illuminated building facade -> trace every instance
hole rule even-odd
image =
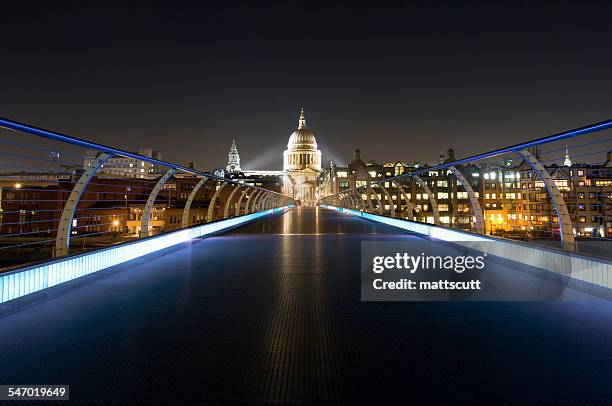
[[[478,167],[469,165],[459,168],[464,177],[470,182],[484,214],[485,233],[514,238],[537,239],[558,238],[559,230],[555,208],[542,182],[526,162],[508,162],[503,166],[488,167],[483,165]],[[612,238],[612,152],[608,152],[607,161],[598,165],[572,163],[567,153],[564,162],[564,166],[551,165],[545,167],[562,194],[574,225],[574,233],[581,237],[597,237]],[[407,194],[402,195],[396,182],[382,182],[402,217],[432,224],[437,221],[427,189],[431,192],[437,207],[437,218],[441,225],[468,230],[473,229],[473,217],[468,194],[449,169],[427,171],[420,174],[421,183],[413,177],[405,177],[397,180]],[[380,180],[427,167],[418,163],[391,162],[380,165],[372,161],[365,163],[361,158],[360,151],[355,150],[355,159],[346,167],[339,167],[332,164],[321,174],[319,187],[324,196],[371,184],[372,188],[370,192],[372,199],[380,199],[384,210],[388,214],[391,209],[387,196],[371,181]],[[455,161],[454,152],[450,149],[442,164]],[[367,201],[368,192],[366,188],[361,190],[363,200]]]
[[[96,176],[100,178],[109,177],[121,177],[147,179],[152,179],[161,175],[165,172],[164,168],[157,167],[152,163],[138,160],[133,158],[119,157],[113,157],[107,160],[98,172]],[[98,152],[94,150],[87,150],[84,159],[83,168],[85,169],[90,166],[97,156]],[[161,160],[161,154],[157,151],[149,148],[138,150],[137,154]]]
[[[318,197],[318,178],[321,172],[321,151],[317,149],[317,143],[314,134],[307,129],[306,122],[303,109],[302,109],[299,120],[298,128],[291,134],[287,147],[283,155],[283,170],[286,174],[284,185],[284,193],[309,206],[315,205]]]

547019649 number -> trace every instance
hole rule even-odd
[[[0,385],[0,400],[69,400],[69,385]]]

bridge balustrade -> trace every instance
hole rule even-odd
[[[320,198],[317,204],[342,208],[409,221],[436,225],[465,232],[502,239],[518,240],[524,243],[602,257],[612,258],[612,122],[610,120],[456,160],[452,149],[440,163],[432,164],[416,163],[400,175],[383,174],[367,179],[350,179],[350,185]]]
[[[61,258],[129,243],[211,223],[297,204],[291,197],[281,194],[279,190],[271,190],[243,183],[244,180],[221,177],[208,172],[162,160],[159,152],[149,149],[133,152],[107,146],[6,119],[0,119],[0,272],[17,269],[35,262]]]

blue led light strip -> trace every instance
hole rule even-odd
[[[209,223],[160,235],[91,252],[63,258],[11,271],[0,275],[0,303],[4,303],[63,283],[131,260],[193,239],[224,231],[270,214],[279,213],[294,207],[291,205]]]

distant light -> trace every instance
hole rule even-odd
[[[16,189],[20,189],[22,185],[19,183],[15,183],[15,187]]]
[[[114,220],[112,224],[114,225],[112,226],[117,226],[119,225],[119,221],[118,220]]]

